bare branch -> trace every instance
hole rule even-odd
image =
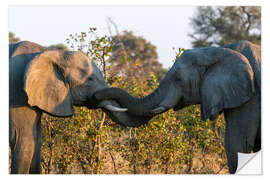
[[[120,44],[121,50],[124,55],[124,58],[126,62],[128,60],[128,56],[123,42],[120,37],[120,34],[118,28],[116,24],[112,19],[113,18],[107,17],[108,21],[112,24],[115,30],[117,39],[119,44]]]

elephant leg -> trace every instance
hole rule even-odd
[[[238,156],[237,152],[240,152],[241,150],[241,139],[239,131],[236,125],[235,121],[233,121],[225,115],[226,121],[225,141],[225,147],[227,158],[229,170],[230,173],[233,174],[236,172],[238,163]]]
[[[40,147],[38,149],[38,144],[41,140],[39,135],[38,128],[40,126],[40,122],[41,112],[38,110],[34,110],[30,108],[25,106],[25,107],[10,108],[9,111],[10,120],[9,121],[9,134],[10,146],[12,154],[11,171],[12,174],[24,174],[32,172],[35,173],[39,173],[40,171],[39,164],[40,152],[41,151],[37,152]],[[31,171],[29,170],[31,166]]]
[[[35,145],[35,149],[31,164],[30,169],[30,174],[40,174],[41,170],[40,168],[41,154],[42,137],[41,122],[41,111],[38,111],[37,113],[37,117],[35,121],[35,124],[33,128],[33,132]]]
[[[230,173],[234,173],[237,170],[238,158],[237,152],[244,153],[251,153],[251,152],[255,146],[255,140],[257,135],[259,131],[260,123],[260,109],[258,97],[254,96],[251,100],[239,107],[231,109],[224,110],[226,122],[225,146],[227,156],[229,169]]]
[[[259,152],[257,151],[261,150],[261,125],[259,125],[259,126],[256,137],[254,146],[253,151],[254,152]]]
[[[258,123],[258,127],[257,131],[254,145],[253,152],[259,152],[257,151],[261,150],[261,96],[258,96],[258,102],[260,114],[259,112],[258,117],[259,121]]]

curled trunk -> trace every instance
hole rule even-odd
[[[136,116],[144,116],[148,115],[149,117],[153,117],[153,115],[147,113],[149,112],[156,106],[160,103],[161,99],[160,93],[159,92],[159,88],[154,91],[154,92],[147,96],[142,98],[138,98],[131,95],[122,89],[118,88],[107,88],[97,92],[94,96],[97,100],[106,100],[111,99],[115,100],[119,103],[122,108],[128,108],[127,112],[128,112]]]
[[[108,111],[107,109],[103,108],[101,109],[115,122],[124,126],[133,127],[138,127],[149,122],[149,120],[153,117],[147,116],[139,116],[133,115],[129,113],[125,112],[116,112]],[[113,101],[110,101],[110,103],[114,106],[121,108],[121,106],[117,103]]]

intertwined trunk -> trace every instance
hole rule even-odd
[[[140,98],[134,97],[124,90],[120,88],[108,88],[97,91],[94,95],[94,99],[97,101],[111,100],[109,101],[113,100],[117,101],[117,104],[112,104],[118,106],[122,106],[119,108],[128,108],[127,112],[109,112],[103,109],[111,118],[114,121],[125,126],[133,127],[137,127],[141,125],[145,124],[156,114],[151,111],[158,107],[163,100],[166,99],[166,95],[168,94],[170,87],[168,77],[165,77],[160,84],[158,88],[153,91],[152,93],[147,96]]]
[[[152,117],[154,115],[150,115],[149,112],[156,106],[161,102],[162,98],[159,87],[154,92],[147,96],[142,98],[138,98],[131,95],[122,89],[118,88],[108,88],[103,90],[99,91],[95,94],[95,98],[99,100],[111,99],[115,100],[119,103],[121,107],[129,109],[127,111],[127,112],[134,115],[139,116],[148,116]]]

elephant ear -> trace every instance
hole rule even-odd
[[[223,49],[221,54],[214,56],[216,59],[214,64],[208,64],[208,68],[203,77],[200,91],[201,95],[201,116],[204,121],[210,117],[210,120],[214,120],[220,112],[224,109],[237,107],[246,102],[254,95],[254,74],[250,65],[247,59],[242,55],[236,51],[228,50]]]
[[[70,116],[73,114],[73,110],[72,101],[68,85],[65,81],[64,74],[64,70],[60,63],[63,57],[63,52],[59,51],[46,51],[35,57],[29,64],[26,70],[24,80],[24,89],[28,97],[28,104],[31,106],[36,106],[45,111],[53,115],[58,116]]]

